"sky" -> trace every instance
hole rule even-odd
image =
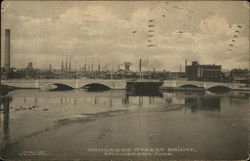
[[[1,7],[1,67],[4,63],[4,33],[7,28],[11,30],[11,67],[22,68],[26,67],[29,61],[33,63],[33,67],[47,69],[51,63],[53,68],[60,69],[62,61],[71,56],[72,68],[78,69],[84,67],[85,59],[88,64],[94,63],[94,69],[100,61],[102,67],[107,64],[109,68],[116,68],[126,62],[131,62],[131,70],[138,70],[139,59],[142,59],[142,70],[153,70],[154,67],[159,71],[165,70],[170,71],[180,71],[180,65],[184,71],[185,59],[191,64],[191,61],[197,61],[201,64],[213,64],[222,65],[222,69],[243,68],[249,68],[249,3],[245,1],[172,1],[165,2],[161,1],[60,1],[4,1]]]

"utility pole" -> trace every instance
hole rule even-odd
[[[85,64],[84,69],[86,73],[87,68],[86,63],[86,55],[85,57]]]
[[[140,79],[142,78],[141,68],[142,62],[140,58],[139,63],[139,67]]]
[[[63,59],[61,65],[61,69],[62,79],[64,76],[64,66]]]
[[[185,71],[187,74],[187,59],[185,59]]]
[[[71,56],[70,54],[69,66],[69,71],[71,71]]]
[[[66,77],[67,78],[68,67],[67,56],[66,54],[66,67],[65,71]]]
[[[93,57],[92,59],[91,70],[93,74]]]

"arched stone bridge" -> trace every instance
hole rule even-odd
[[[55,85],[58,86],[64,86],[72,88],[83,88],[83,87],[88,85],[95,84],[103,85],[111,89],[126,89],[126,81],[124,80],[115,80],[95,79],[46,79],[48,80],[44,79],[37,80],[33,79],[35,80],[1,80],[1,84],[15,87],[22,88],[38,88],[42,89],[45,88],[45,89]]]
[[[126,89],[126,80],[116,80],[96,79],[46,79],[35,80],[29,79],[31,80],[1,80],[1,84],[20,88],[38,88],[42,89],[51,86],[55,85],[60,86],[64,86],[72,88],[83,88],[83,87],[88,85],[95,84],[103,85],[111,89]],[[250,88],[245,86],[244,84],[229,83],[215,82],[192,81],[182,80],[167,80],[165,81],[164,82],[163,87],[186,87],[184,86],[193,87],[204,87],[205,89],[209,89],[215,87],[224,87],[228,88],[232,90],[250,90]]]
[[[234,83],[217,82],[211,82],[199,81],[195,81],[179,80],[166,80],[163,85],[165,87],[202,87],[206,89],[210,89],[216,87],[222,87],[227,88],[233,90],[245,90],[247,89],[244,84]]]

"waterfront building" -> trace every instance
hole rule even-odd
[[[250,72],[246,72],[248,73],[244,73],[239,75],[233,76],[233,82],[238,83],[242,83],[248,85],[246,86],[250,86]]]
[[[186,66],[186,72],[188,80],[201,81],[210,81],[217,82],[222,81],[221,65],[214,65],[216,64],[210,65],[201,65],[196,61],[192,61],[192,65]]]

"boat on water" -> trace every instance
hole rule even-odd
[[[141,91],[158,90],[159,88],[159,87],[163,85],[164,81],[160,80],[155,80],[149,79],[151,80],[145,79],[139,79],[137,80],[131,80],[126,82],[126,88],[129,90],[137,91]]]

